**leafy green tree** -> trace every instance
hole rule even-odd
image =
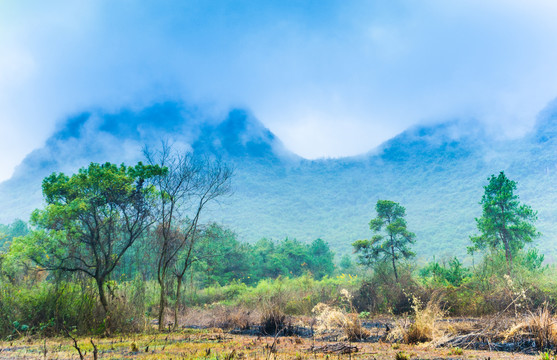
[[[426,266],[420,270],[420,276],[423,278],[432,278],[436,281],[442,283],[446,283],[450,284],[454,286],[460,286],[466,278],[470,276],[470,271],[466,268],[462,264],[457,257],[453,257],[449,262],[449,267],[446,267],[445,264],[441,265],[436,261],[431,262]]]
[[[27,235],[29,232],[29,228],[26,222],[25,222],[20,219],[15,219],[12,223],[8,225],[4,225],[0,224],[0,251],[6,250],[11,242],[13,238]]]
[[[333,260],[334,256],[327,243],[320,239],[315,240],[309,244],[305,244],[297,240],[288,238],[278,242],[266,239],[262,239],[253,245],[251,253],[252,254],[253,278],[259,280],[265,278],[274,278],[281,276],[293,277],[300,276],[309,271],[318,279],[326,275],[331,275],[334,270],[334,264]]]
[[[309,269],[312,273],[316,279],[321,280],[325,275],[329,276],[333,273],[335,268],[334,261],[334,254],[331,250],[327,242],[323,240],[318,238],[312,242],[309,246],[309,253],[308,260]]]
[[[0,277],[5,276],[13,285],[19,281],[16,277],[27,275],[25,270],[21,267],[22,263],[7,253],[14,238],[24,236],[29,233],[29,227],[27,223],[19,219],[15,219],[10,225],[0,225]]]
[[[359,265],[355,260],[354,256],[351,254],[346,254],[346,253],[340,257],[337,269],[339,273],[355,275],[357,275],[361,274],[362,269]]]
[[[253,247],[254,259],[254,268],[253,272],[257,279],[272,278],[276,278],[279,276],[298,276],[302,274],[305,266],[307,266],[307,249],[298,241],[294,239],[287,239],[277,242],[265,238],[258,241]]]
[[[100,301],[107,317],[107,331],[110,331],[109,307],[105,291],[105,285],[111,274],[125,253],[154,221],[151,215],[151,201],[153,197],[153,188],[146,185],[146,180],[165,171],[158,166],[144,165],[140,163],[134,167],[120,166],[109,163],[101,164],[91,163],[89,167],[80,169],[78,173],[69,177],[61,173],[54,173],[43,180],[42,189],[47,205],[44,210],[35,210],[31,217],[31,223],[36,229],[27,236],[15,239],[11,249],[24,253],[41,268],[73,273],[80,272],[94,279],[97,285]]]
[[[306,246],[296,239],[288,239],[288,238],[279,243],[276,256],[279,258],[285,269],[285,275],[291,277],[301,276],[308,267],[308,250]]]
[[[235,233],[227,229],[216,223],[211,223],[200,233],[196,254],[197,264],[196,269],[198,273],[203,273],[202,285],[213,285],[217,283],[222,286],[227,284],[235,280],[241,280],[244,282],[250,282],[250,275],[249,244],[245,243],[240,243],[237,239]]]
[[[370,228],[375,234],[370,240],[357,240],[352,244],[358,256],[360,264],[368,266],[372,266],[377,262],[391,262],[396,281],[398,282],[399,278],[397,268],[397,262],[402,259],[408,259],[414,257],[415,253],[410,250],[410,245],[414,244],[416,235],[408,230],[405,218],[405,208],[398,203],[388,200],[379,200],[376,205],[377,217],[371,220],[369,224]]]
[[[528,270],[533,272],[537,271],[541,271],[545,268],[542,266],[545,256],[542,254],[540,254],[538,249],[532,248],[534,249],[529,249],[524,256],[523,262],[523,266]]]
[[[253,266],[252,277],[258,280],[269,277],[275,278],[285,273],[285,268],[282,260],[284,259],[277,258],[276,253],[277,253],[276,249],[277,247],[274,241],[264,238],[262,238],[255,243],[252,248],[253,257],[252,268]]]
[[[353,264],[351,256],[348,254],[344,254],[341,258],[339,265],[341,271],[345,272],[352,268],[353,266]]]
[[[481,217],[476,219],[477,227],[481,234],[470,238],[473,245],[468,251],[481,250],[488,248],[494,250],[504,250],[507,266],[507,273],[510,274],[513,266],[513,258],[524,246],[540,236],[534,225],[538,214],[529,206],[520,203],[518,195],[514,193],[516,189],[516,182],[508,179],[502,170],[498,176],[490,175],[489,182],[484,188],[484,194],[480,202],[483,212]]]

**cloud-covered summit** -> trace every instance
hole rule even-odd
[[[0,184],[0,222],[6,223],[17,217],[27,219],[32,210],[41,206],[41,180],[54,171],[72,173],[92,161],[99,162],[131,163],[141,160],[143,145],[158,146],[161,140],[168,140],[202,154],[221,157],[235,168],[234,195],[209,213],[210,218],[231,227],[243,239],[254,241],[261,237],[282,238],[287,236],[307,241],[322,238],[338,249],[347,249],[352,241],[369,235],[368,223],[377,199],[390,199],[402,203],[407,209],[409,225],[418,236],[417,251],[431,255],[442,241],[454,250],[464,247],[474,228],[474,217],[478,216],[478,204],[486,177],[503,170],[518,183],[521,198],[539,212],[541,230],[546,236],[543,241],[546,250],[557,231],[557,211],[552,205],[557,199],[557,195],[547,189],[554,188],[557,175],[555,117],[557,110],[552,103],[541,113],[537,121],[538,129],[521,138],[496,141],[480,122],[456,120],[412,127],[370,152],[354,157],[311,160],[301,158],[290,152],[275,135],[246,110],[236,109],[222,113],[220,118],[179,102],[164,102],[141,109],[134,108],[115,111],[94,109],[71,116],[43,146],[29,155],[18,168],[16,176]]]
[[[124,109],[114,112],[99,110],[93,110],[70,116],[46,142],[45,146],[35,150],[24,159],[17,169],[11,181],[17,181],[22,178],[41,178],[52,172],[73,172],[91,162],[136,162],[142,160],[142,150],[145,146],[158,148],[163,141],[178,145],[182,148],[227,159],[237,157],[257,159],[297,158],[293,154],[286,150],[280,140],[266,128],[246,110],[234,109],[223,115],[221,119],[213,118],[199,111],[196,107],[176,102],[163,102],[140,110]]]
[[[557,37],[556,6],[554,1],[481,0],[369,1],[264,1],[206,1],[118,2],[103,0],[56,0],[45,3],[22,1],[0,3],[0,151],[6,155],[0,161],[0,178],[6,178],[27,153],[41,146],[56,129],[56,123],[87,109],[98,108],[116,112],[123,107],[146,108],[155,103],[170,101],[200,104],[204,112],[233,108],[248,109],[295,153],[305,158],[336,157],[363,153],[418,123],[450,118],[474,118],[489,126],[492,134],[519,136],[531,129],[536,112],[557,95],[557,49],[554,45]]]

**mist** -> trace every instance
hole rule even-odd
[[[557,95],[557,49],[554,45],[557,29],[554,19],[557,5],[549,1],[494,1],[487,4],[480,1],[429,1],[417,3],[409,1],[307,2],[288,1],[257,3],[242,1],[216,3],[199,1],[152,3],[93,1],[57,1],[46,4],[25,1],[0,4],[0,148],[4,155],[0,161],[0,179],[7,179],[25,155],[43,144],[69,116],[93,108],[114,113],[124,108],[138,110],[165,101],[182,101],[198,106],[207,118],[220,118],[234,107],[247,108],[286,144],[287,148],[305,158],[338,157],[366,152],[413,125],[458,118],[477,120],[498,136],[519,137],[532,128],[537,113]]]

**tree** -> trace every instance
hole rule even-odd
[[[437,261],[435,259],[420,270],[420,276],[423,278],[431,278],[438,282],[444,282],[456,286],[460,286],[466,277],[470,275],[469,269],[465,268],[458,258],[456,256],[449,260],[448,268],[445,263],[441,264]]]
[[[379,200],[376,205],[377,217],[371,220],[369,224],[370,228],[375,234],[370,240],[357,240],[352,244],[355,250],[359,255],[359,262],[364,265],[371,266],[378,261],[389,261],[391,262],[396,281],[398,282],[397,262],[402,259],[408,259],[415,256],[414,252],[410,250],[409,246],[414,243],[415,234],[407,230],[407,224],[405,218],[405,208],[398,203],[388,200]]]
[[[306,246],[296,239],[291,239],[287,238],[278,243],[275,254],[276,258],[275,259],[279,261],[282,266],[284,276],[293,277],[301,276],[307,268],[309,260],[308,255],[308,247]]]
[[[269,277],[274,278],[288,273],[285,264],[284,258],[278,254],[278,250],[279,246],[273,241],[266,238],[262,238],[255,243],[252,247],[253,260],[252,269],[253,267],[252,276],[253,278],[258,280]]]
[[[134,167],[120,166],[109,163],[101,165],[92,162],[88,168],[83,168],[76,174],[69,177],[61,173],[54,173],[43,180],[42,189],[47,205],[44,210],[35,210],[31,217],[31,224],[36,228],[29,235],[19,238],[15,248],[27,254],[31,260],[44,269],[68,272],[80,272],[94,279],[98,289],[99,296],[107,321],[107,332],[110,332],[109,306],[105,292],[106,282],[124,254],[153,222],[150,202],[153,197],[153,189],[144,182],[153,176],[162,174],[166,171],[158,166],[138,164]]]
[[[340,269],[343,273],[351,271],[354,267],[354,266],[351,255],[347,254],[344,254],[341,258],[339,264]]]
[[[507,178],[502,170],[498,176],[491,175],[488,185],[484,186],[484,194],[481,199],[482,211],[482,216],[476,219],[477,227],[481,234],[469,238],[473,244],[469,251],[488,249],[504,251],[507,265],[507,273],[510,274],[513,264],[513,256],[526,245],[541,235],[535,228],[534,223],[537,219],[537,213],[529,206],[520,203],[518,195],[514,194],[516,187],[516,182]]]
[[[157,277],[160,287],[159,310],[158,318],[160,331],[164,328],[163,319],[166,302],[166,287],[167,277],[170,269],[176,278],[176,300],[174,310],[174,327],[177,327],[177,316],[183,278],[188,268],[198,259],[196,249],[200,227],[199,220],[206,205],[231,192],[231,179],[233,172],[227,165],[219,161],[197,156],[190,152],[176,153],[168,143],[163,143],[160,150],[152,151],[147,148],[143,151],[150,165],[158,165],[168,170],[153,180],[159,195],[157,208],[159,221],[154,239],[158,249],[157,270]]]
[[[250,280],[250,256],[249,252],[250,248],[249,244],[239,242],[234,232],[215,223],[211,223],[200,233],[198,243],[197,254],[196,256],[199,260],[196,265],[196,272],[204,274],[201,279],[201,285],[211,286],[216,283],[223,286],[235,280],[242,280],[242,282],[246,282]]]
[[[178,325],[178,311],[180,304],[181,292],[181,288],[186,272],[194,262],[200,260],[196,256],[196,248],[200,227],[200,217],[207,204],[217,200],[222,197],[231,193],[231,179],[233,175],[233,170],[225,164],[219,161],[213,161],[206,159],[201,161],[203,165],[201,166],[202,170],[198,175],[201,186],[196,191],[190,207],[190,215],[182,233],[181,251],[178,254],[177,260],[174,264],[173,273],[176,279],[176,300],[174,308],[174,330]]]
[[[8,225],[4,225],[0,224],[0,252],[8,248],[13,238],[27,235],[29,232],[29,228],[27,224],[20,219],[15,219],[12,223]]]
[[[313,274],[316,279],[320,280],[325,276],[329,276],[333,273],[335,268],[334,261],[334,254],[331,250],[327,242],[323,241],[322,239],[318,238],[312,242],[309,246],[308,263],[309,261],[309,269]]]

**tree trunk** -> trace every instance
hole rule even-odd
[[[391,252],[392,262],[395,278],[395,279],[398,284],[398,275],[396,266],[395,261],[394,247],[392,245],[391,248]]]
[[[510,277],[511,274],[512,266],[512,253],[510,247],[509,241],[511,238],[507,229],[505,220],[503,220],[502,230],[499,234],[504,245],[505,249],[505,253],[507,265],[507,273]],[[502,219],[505,219],[505,210],[503,206],[504,205],[500,205]]]
[[[111,331],[111,327],[110,314],[108,303],[104,289],[104,278],[95,278],[98,287],[99,295],[100,300],[104,311],[105,313],[105,329],[106,335],[110,335]]]
[[[159,307],[158,320],[158,327],[159,331],[165,330],[164,329],[164,312],[166,304],[165,293],[165,285],[164,278],[163,276],[162,281],[159,277],[160,293]]]
[[[180,304],[180,300],[181,288],[184,274],[181,275],[177,275],[177,276],[176,299],[174,309],[174,322],[173,329],[176,330],[178,326],[178,312]]]
[[[513,258],[512,260],[512,254],[508,241],[504,240],[503,241],[505,249],[505,253],[507,265],[507,273],[510,277],[511,274]]]

